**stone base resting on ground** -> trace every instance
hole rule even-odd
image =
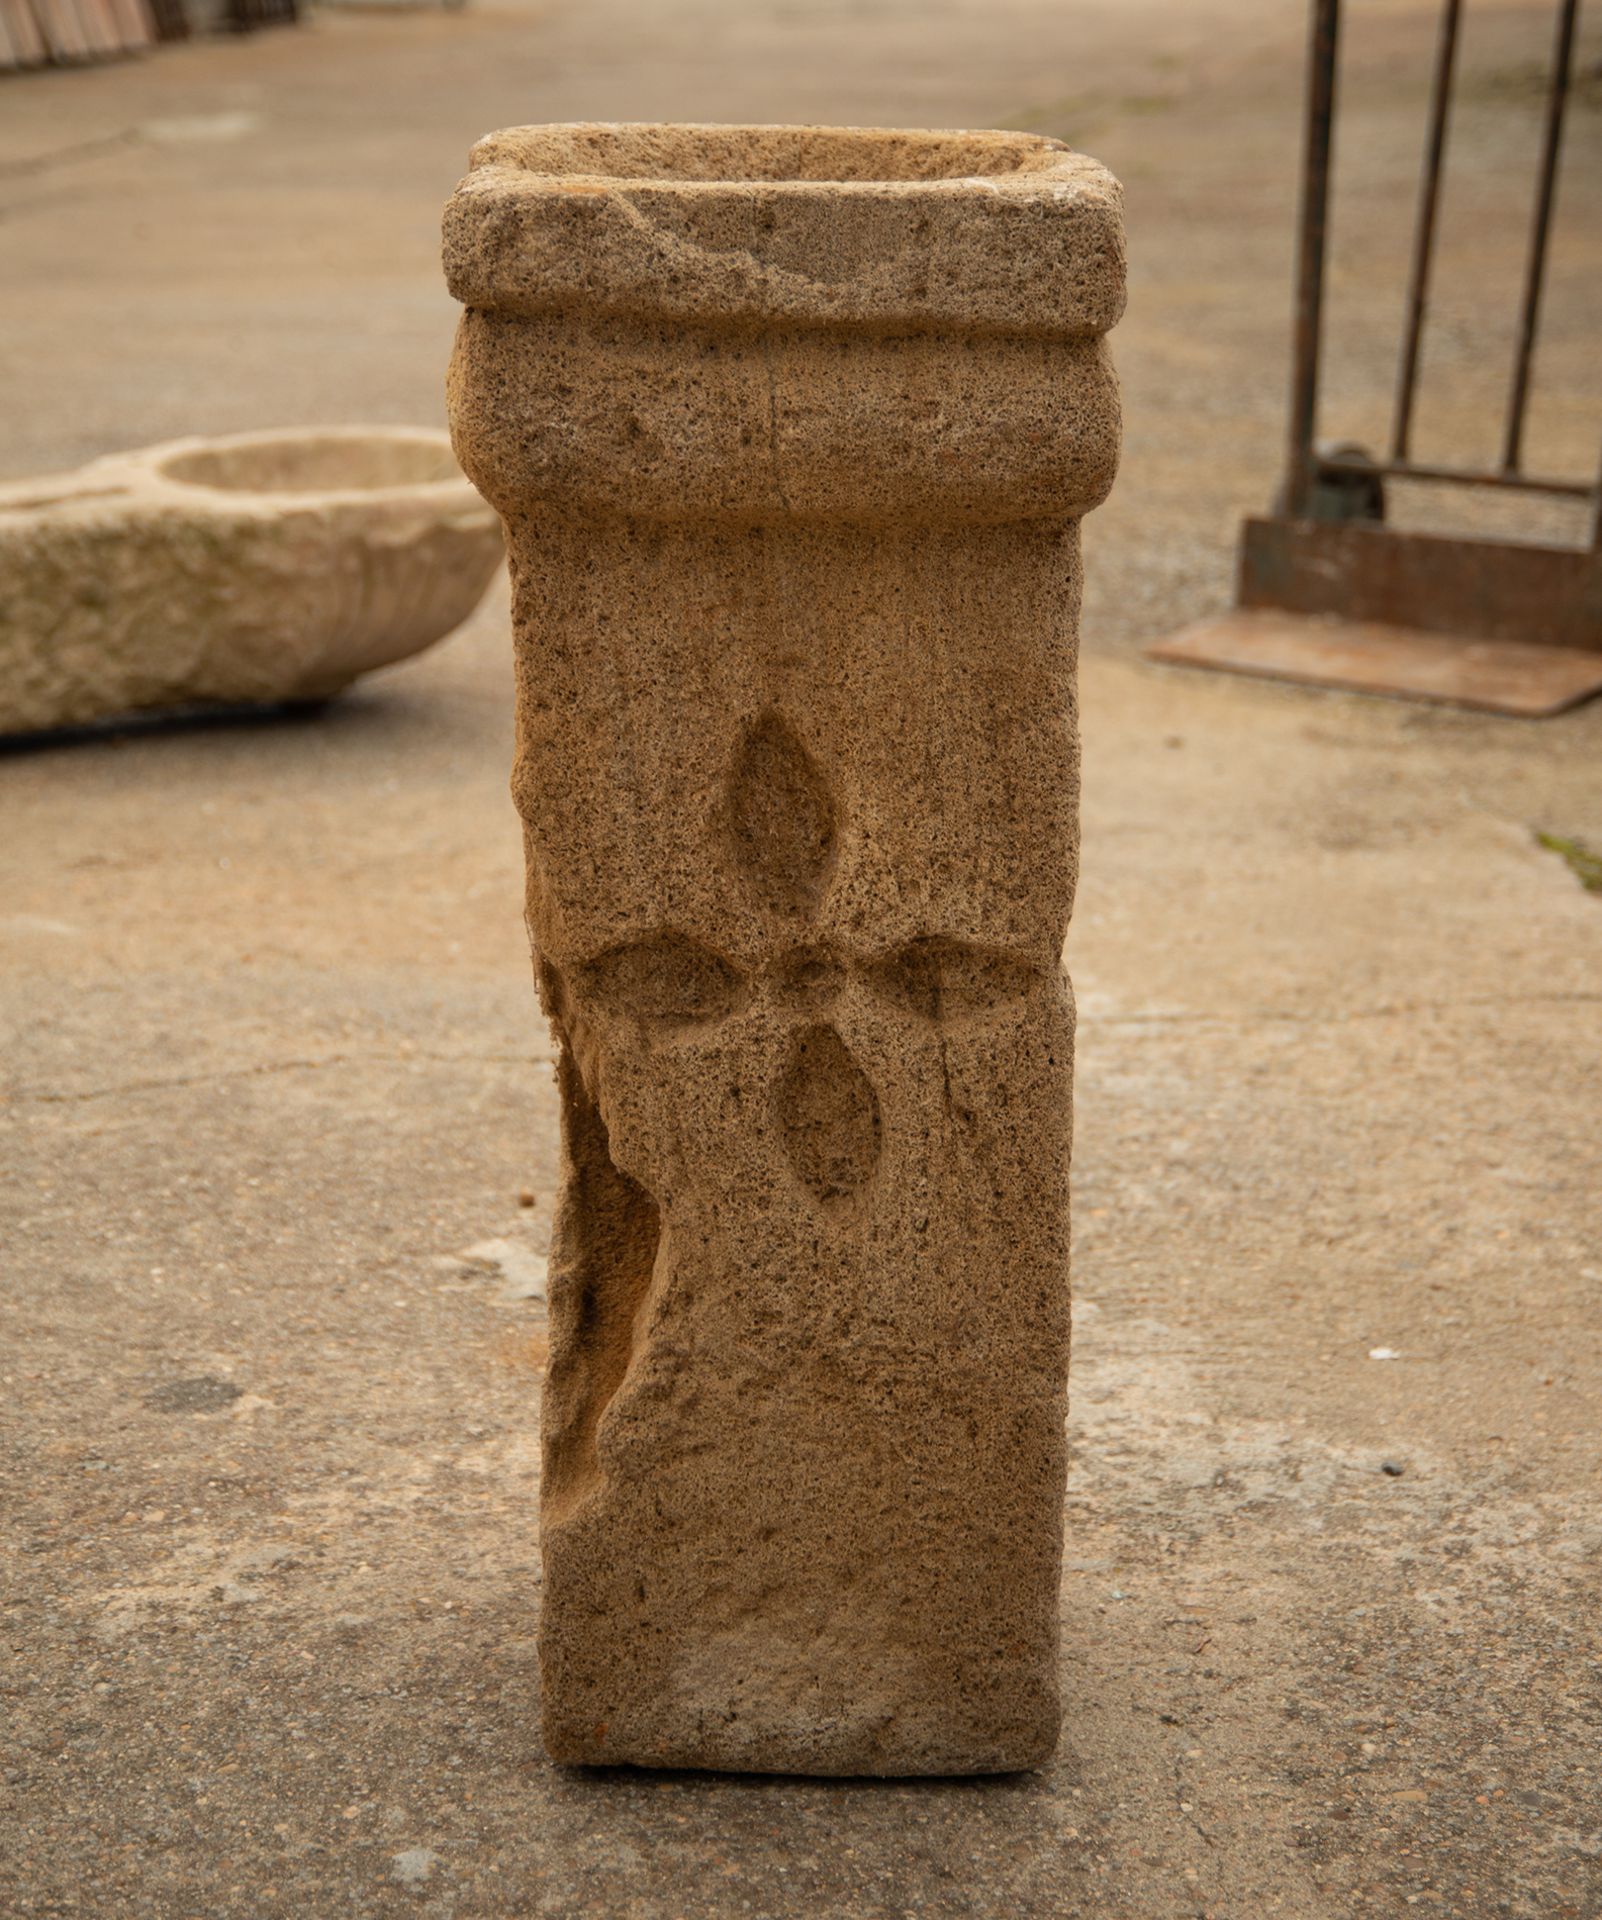
[[[446,215],[446,273],[464,312],[449,381],[453,434],[464,468],[505,518],[513,577],[519,740],[513,790],[526,827],[529,920],[543,1001],[558,1036],[567,1182],[553,1247],[542,1514],[544,1742],[556,1760],[859,1775],[1016,1770],[1047,1759],[1058,1738],[1057,1626],[1066,1399],[1072,1002],[1059,962],[1076,880],[1078,520],[1111,486],[1118,448],[1118,392],[1102,338],[1122,309],[1123,255],[1117,184],[1082,155],[1030,136],[767,128],[561,127],[519,129],[484,140]]]
[[[0,733],[42,731],[154,711],[325,699],[367,672],[411,656],[462,624],[480,599],[502,556],[496,517],[461,475],[444,434],[425,430],[364,428],[276,432],[182,441],[98,460],[74,472],[0,487]]]

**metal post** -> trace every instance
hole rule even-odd
[[[1505,472],[1516,473],[1519,468],[1531,362],[1543,286],[1551,211],[1555,195],[1558,156],[1567,97],[1578,0],[1561,0],[1558,15],[1552,74],[1548,95],[1536,212],[1527,267],[1519,335],[1501,465]]]
[[[1602,473],[1599,473],[1592,503],[1593,507],[1591,539],[1593,549],[1602,555]]]
[[[1300,219],[1298,240],[1295,348],[1285,494],[1287,517],[1302,520],[1308,515],[1315,474],[1314,439],[1316,427],[1320,334],[1332,142],[1340,0],[1314,0],[1308,63]]]
[[[1408,459],[1414,397],[1425,306],[1432,260],[1435,221],[1462,0],[1444,0],[1432,87],[1425,165],[1415,229],[1408,296],[1407,332],[1398,377],[1391,443],[1391,460],[1401,461]]]

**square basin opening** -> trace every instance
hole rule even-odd
[[[1056,164],[1066,149],[1058,142],[1023,133],[790,127],[595,125],[520,128],[493,135],[475,150],[475,162],[517,166],[543,176],[691,184],[915,183],[1038,172]]]

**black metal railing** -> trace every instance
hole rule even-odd
[[[1405,327],[1395,392],[1388,455],[1379,460],[1349,449],[1321,453],[1315,443],[1341,0],[1314,0],[1308,65],[1301,215],[1298,235],[1295,343],[1285,501],[1287,518],[1309,518],[1321,475],[1341,474],[1511,489],[1592,501],[1591,544],[1602,551],[1602,482],[1527,473],[1523,468],[1524,435],[1549,250],[1565,113],[1571,87],[1578,0],[1559,0],[1545,106],[1542,147],[1500,461],[1495,468],[1462,467],[1412,458],[1412,426],[1434,251],[1440,186],[1445,159],[1463,0],[1444,0],[1433,68],[1424,162],[1411,253]]]

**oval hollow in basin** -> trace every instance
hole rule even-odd
[[[41,732],[144,712],[322,700],[368,672],[414,655],[455,628],[472,612],[501,561],[502,539],[497,516],[461,473],[445,433],[363,427],[269,432],[176,443],[107,457],[73,473],[0,489],[0,700],[0,734]]]
[[[222,441],[176,452],[158,464],[157,471],[168,481],[222,491],[260,494],[363,493],[445,484],[462,478],[449,447],[433,436],[412,438],[398,435],[285,434],[281,437],[256,436],[236,442]]]

